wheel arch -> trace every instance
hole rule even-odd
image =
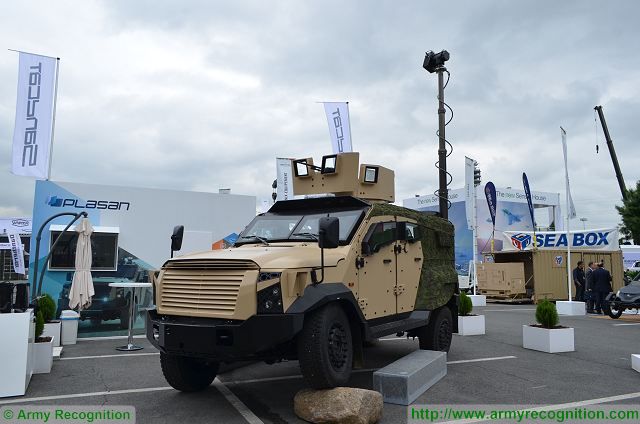
[[[306,315],[329,304],[338,304],[347,316],[350,325],[353,341],[354,357],[353,362],[354,368],[359,368],[363,366],[363,340],[366,329],[366,321],[351,290],[347,286],[342,283],[322,283],[314,285],[309,285],[305,289],[302,296],[292,303],[286,313],[301,314]]]

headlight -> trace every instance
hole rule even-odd
[[[278,281],[278,283],[258,291],[257,296],[257,310],[258,314],[283,313],[283,308],[281,284]]]
[[[616,297],[620,297],[620,291],[619,289],[616,293]]]

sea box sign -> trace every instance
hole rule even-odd
[[[599,229],[597,230],[591,230],[570,232],[568,236],[566,232],[539,232],[535,233],[535,240],[533,232],[523,232],[509,231],[503,232],[503,237],[505,241],[503,250],[529,251],[535,248],[550,250],[566,249],[570,243],[571,251],[578,250],[593,250],[612,251],[619,250],[618,235],[618,229]]]

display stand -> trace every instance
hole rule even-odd
[[[33,310],[29,309],[26,313],[6,313],[0,314],[0,360],[0,397],[20,396],[25,394],[33,372],[33,344],[35,340],[35,330]]]
[[[574,316],[586,315],[585,302],[575,301],[556,301],[556,308],[559,315]]]

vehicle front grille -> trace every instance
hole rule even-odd
[[[172,314],[221,315],[232,315],[235,310],[238,294],[246,271],[259,269],[253,261],[209,260],[201,260],[185,260],[170,262],[164,267],[161,283],[160,307],[164,313]]]

